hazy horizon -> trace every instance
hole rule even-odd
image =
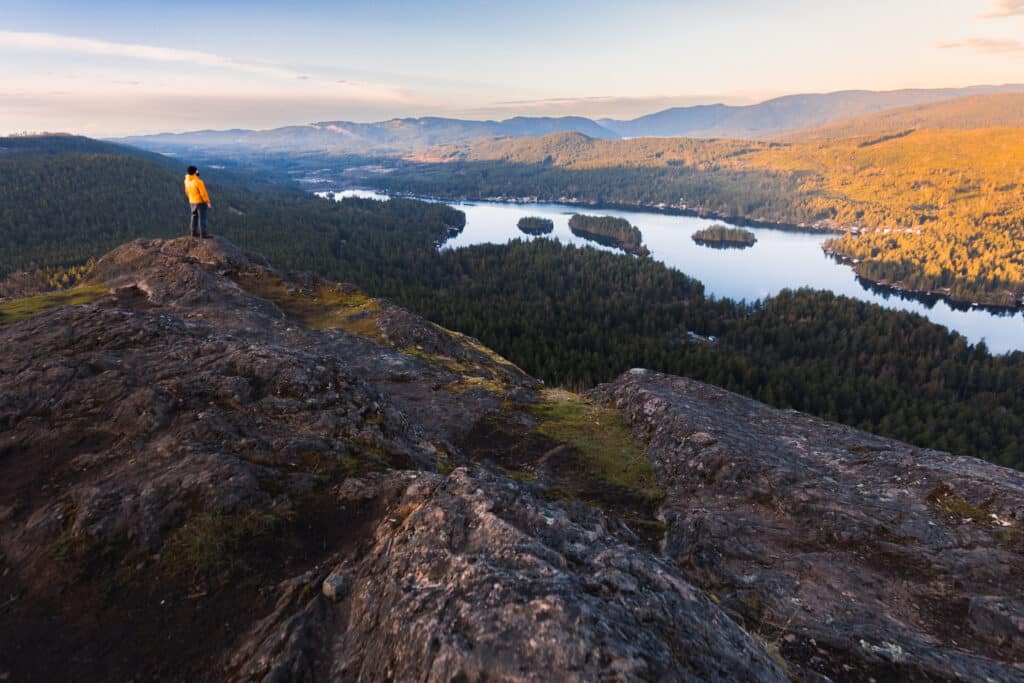
[[[14,66],[0,73],[0,133],[58,131],[103,137],[205,129],[268,128],[327,120],[375,121],[401,117],[438,116],[478,119],[576,115],[597,118],[631,118],[675,106],[718,103],[749,104],[788,94],[955,87],[1024,82],[1024,0],[866,0],[855,7],[832,8],[806,0],[783,0],[767,3],[744,0],[616,3],[605,0],[590,3],[525,1],[511,8],[502,3],[457,1],[414,6],[388,0],[373,5],[306,0],[286,7],[261,0],[212,3],[110,0],[85,6],[65,1],[42,0],[31,4],[6,3],[0,24],[0,61]]]

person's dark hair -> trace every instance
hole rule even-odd
[[[194,166],[189,166],[187,169],[187,174],[190,175],[195,175],[198,171],[197,167],[193,165]]]

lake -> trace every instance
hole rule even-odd
[[[563,243],[616,251],[572,234],[567,223],[573,213],[619,216],[626,219],[641,230],[652,257],[702,282],[708,295],[750,301],[767,298],[785,289],[805,287],[829,291],[893,309],[919,313],[933,322],[960,333],[973,343],[984,340],[992,352],[1001,353],[1024,349],[1024,312],[994,313],[982,308],[957,310],[941,299],[933,297],[921,300],[912,296],[872,286],[859,280],[851,268],[825,255],[820,247],[829,235],[765,228],[747,228],[756,235],[758,242],[749,249],[716,249],[698,245],[690,238],[695,231],[723,221],[651,212],[599,209],[550,203],[507,203],[481,202],[445,202],[466,213],[466,226],[463,232],[443,245],[444,250],[484,243],[504,243],[514,239],[556,239]],[[516,226],[519,219],[527,215],[548,218],[555,223],[551,235],[535,237],[520,232]],[[387,200],[387,195],[363,190],[350,190],[336,194],[340,198],[354,196]]]

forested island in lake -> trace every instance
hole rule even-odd
[[[618,248],[628,253],[640,256],[649,256],[649,250],[642,243],[642,234],[640,230],[624,219],[610,216],[592,216],[580,214],[575,214],[570,218],[569,226],[573,234],[606,246]]]
[[[519,219],[517,226],[520,231],[526,234],[533,235],[541,235],[550,234],[554,228],[553,220],[545,218],[532,216],[527,216]]]
[[[757,241],[756,237],[753,232],[740,228],[734,228],[721,224],[717,224],[696,232],[692,235],[692,239],[699,244],[714,248],[738,248],[742,249],[752,247]]]

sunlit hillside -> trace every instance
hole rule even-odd
[[[921,129],[973,129],[995,127],[1024,127],[1024,93],[1011,93],[966,97],[934,103],[895,108],[878,113],[834,122],[819,127],[796,131],[779,137],[782,141],[804,141],[838,139],[877,134],[902,132]]]
[[[754,219],[860,230],[832,243],[837,252],[861,260],[857,269],[868,277],[919,290],[943,290],[962,300],[1009,304],[1024,294],[1024,130],[1007,127],[969,130],[922,130],[893,134],[883,133],[831,141],[782,143],[731,140],[647,139],[600,141],[569,133],[528,140],[490,140],[438,148],[417,160],[443,163],[387,179],[390,187],[447,193],[516,194],[554,198],[562,196],[609,202],[680,205]]]

